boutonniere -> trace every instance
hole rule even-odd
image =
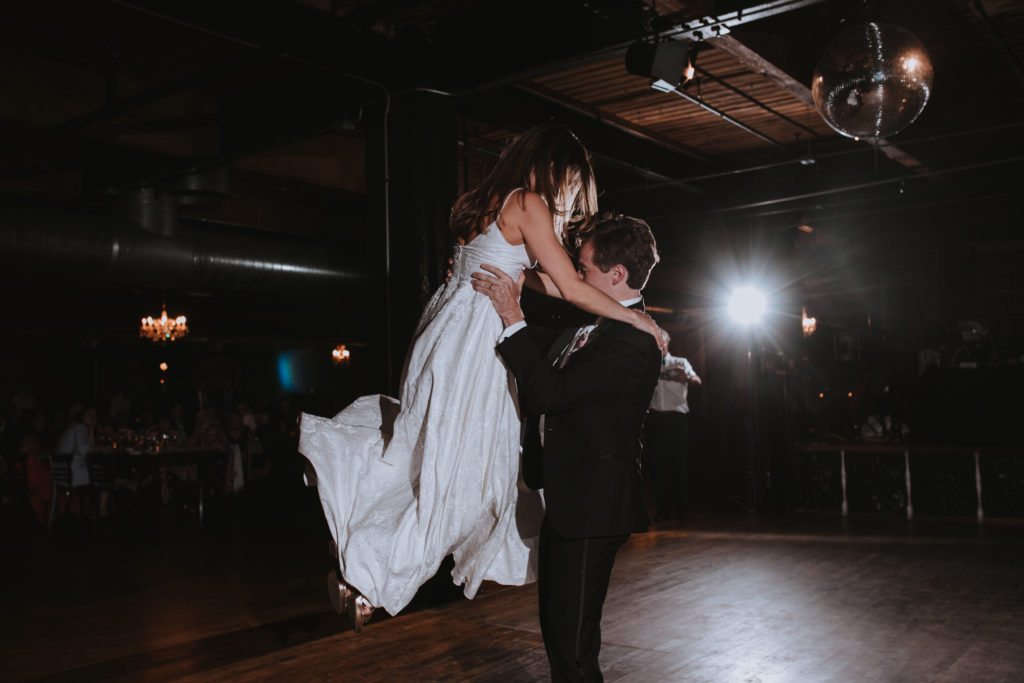
[[[577,341],[572,350],[574,352],[582,348],[596,336],[596,332],[600,324],[604,322],[604,318],[600,317],[596,319],[594,324],[588,325],[581,328]]]
[[[596,337],[599,329],[604,321],[603,317],[598,316],[595,322],[594,320],[594,325],[589,325],[584,328],[583,339],[581,339],[578,348],[582,348],[590,341]]]
[[[580,349],[588,343],[593,329],[597,326],[592,325],[581,328],[582,334],[578,335],[577,340],[572,350],[575,351]]]

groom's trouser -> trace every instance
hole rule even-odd
[[[657,516],[662,519],[682,518],[686,512],[686,467],[689,414],[677,412],[665,412],[649,411],[645,421],[645,428],[647,432],[647,453],[651,467]]]
[[[575,539],[564,538],[555,531],[545,518],[540,535],[538,588],[541,629],[554,683],[603,680],[598,661],[601,640],[600,623],[611,572],[617,551],[628,538],[628,534],[619,536]]]

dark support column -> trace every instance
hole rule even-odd
[[[457,193],[457,123],[454,103],[444,97],[423,93],[411,93],[392,98],[388,119],[387,142],[389,164],[386,190],[383,163],[384,135],[381,127],[383,111],[367,112],[367,183],[371,216],[369,224],[374,232],[369,257],[372,270],[381,274],[378,290],[377,335],[375,343],[384,353],[374,354],[382,368],[382,380],[389,394],[397,396],[405,356],[424,305],[443,280],[452,241],[448,225],[448,216]],[[386,227],[383,207],[385,190],[389,198],[389,214]],[[390,278],[383,277],[386,270],[390,270]]]

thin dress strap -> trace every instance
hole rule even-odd
[[[496,215],[494,221],[497,222],[503,212],[509,201],[515,193],[521,190],[526,189],[521,187],[520,188],[516,188],[509,193],[505,199],[499,211]]]

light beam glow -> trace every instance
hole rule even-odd
[[[731,317],[737,322],[743,325],[751,325],[759,322],[766,309],[766,300],[764,294],[753,287],[743,286],[734,290],[728,299],[728,310]]]

